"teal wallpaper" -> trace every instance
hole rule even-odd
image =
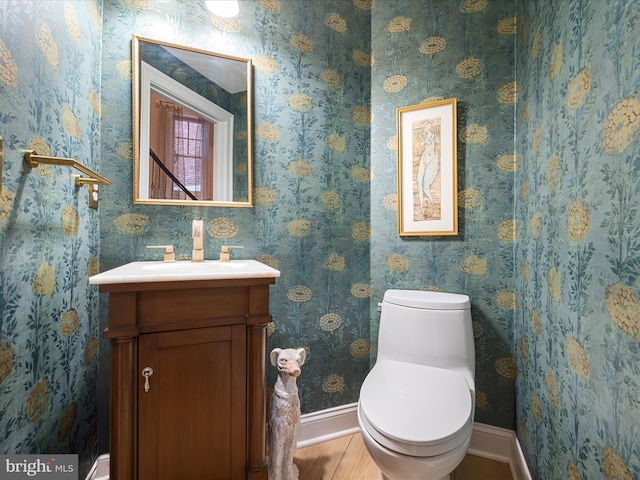
[[[88,209],[87,188],[75,189],[70,168],[45,166],[29,169],[23,162],[23,149],[32,149],[41,154],[73,158],[93,169],[99,169],[100,111],[101,5],[94,2],[56,2],[0,1],[0,135],[5,139],[0,206],[0,453],[79,453],[81,471],[85,474],[97,455],[96,428],[97,402],[95,393],[98,363],[98,294],[88,283],[88,276],[98,271],[99,238],[98,211]]]
[[[379,301],[387,288],[425,289],[468,294],[471,299],[476,352],[476,421],[513,429],[515,420],[514,383],[517,372],[513,350],[513,321],[518,305],[514,291],[513,251],[516,234],[513,212],[513,173],[518,162],[514,155],[514,137],[513,118],[515,102],[514,65],[514,41],[517,23],[513,1],[453,1],[426,0],[407,2],[376,2],[372,12],[372,77],[371,198],[371,275],[375,301]],[[455,97],[458,103],[458,177],[460,234],[454,237],[399,237],[397,233],[397,146],[395,108]],[[376,335],[379,316],[372,305],[372,337]]]
[[[244,250],[234,250],[232,258],[256,258],[280,270],[282,275],[271,290],[272,313],[275,321],[270,330],[269,347],[305,347],[308,361],[298,382],[303,412],[310,412],[357,401],[360,385],[370,366],[369,305],[372,289],[369,277],[370,133],[370,9],[366,2],[329,1],[313,2],[267,0],[241,1],[240,16],[229,20],[215,17],[199,2],[168,2],[130,1],[104,1],[102,173],[120,180],[104,193],[101,208],[101,269],[105,269],[134,260],[158,258],[146,245],[174,243],[178,258],[189,258],[192,248],[191,221],[197,217],[206,220],[205,257],[216,260],[222,244],[243,245]],[[130,44],[135,34],[254,60],[255,209],[237,208],[140,206],[132,204],[132,148]],[[275,382],[275,369],[269,369],[269,387]],[[106,354],[100,365],[108,366]],[[101,314],[105,322],[106,302]]]
[[[515,254],[516,290],[520,307],[516,315],[514,343],[518,364],[517,396],[518,434],[534,479],[640,479],[640,352],[639,348],[640,330],[640,141],[637,134],[640,124],[640,27],[640,4],[633,0],[572,0],[552,3],[541,1],[518,2],[517,75],[518,88],[517,129],[517,157],[522,160],[516,172],[516,222],[518,229]]]
[[[271,294],[275,326],[269,346],[304,346],[310,354],[299,382],[304,413],[357,401],[360,384],[375,354],[376,328],[370,332],[371,316],[377,325],[375,307],[386,287],[430,288],[469,293],[474,301],[475,330],[478,340],[478,420],[513,428],[515,363],[511,339],[515,303],[513,289],[513,108],[514,6],[509,2],[441,6],[439,2],[372,2],[367,0],[323,2],[311,8],[302,1],[242,1],[240,16],[229,21],[212,16],[203,8],[185,8],[181,4],[106,2],[103,50],[103,169],[118,178],[131,178],[131,121],[123,112],[129,112],[129,44],[132,33],[254,59],[255,71],[256,181],[254,210],[148,207],[131,205],[131,183],[123,182],[110,189],[101,209],[102,268],[141,258],[152,258],[145,245],[171,242],[185,259],[191,250],[190,221],[204,217],[208,226],[207,253],[213,259],[222,243],[240,243],[247,247],[236,256],[260,258],[283,272]],[[395,188],[395,109],[431,98],[456,96],[460,104],[460,134],[461,236],[451,239],[399,239],[396,233]],[[373,254],[370,280],[369,253]]]

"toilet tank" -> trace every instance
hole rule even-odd
[[[382,304],[378,342],[378,361],[386,359],[456,370],[468,376],[472,386],[475,370],[475,354],[469,296],[449,293],[406,290],[386,290]]]

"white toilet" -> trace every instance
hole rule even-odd
[[[364,442],[371,456],[380,469],[384,480],[432,480],[449,479],[449,475],[463,460],[469,445],[473,426],[475,398],[475,357],[469,297],[465,295],[435,292],[400,290],[387,290],[383,299],[378,340],[378,352],[376,364],[363,382],[358,405],[358,421]]]

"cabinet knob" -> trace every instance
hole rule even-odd
[[[145,379],[144,387],[145,393],[149,391],[150,387],[149,377],[153,374],[153,369],[150,367],[144,367],[142,371],[142,375]]]

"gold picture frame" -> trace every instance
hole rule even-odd
[[[398,165],[398,230],[400,236],[437,236],[458,234],[457,190],[457,165],[456,98],[451,98],[431,103],[415,105],[397,109]]]

